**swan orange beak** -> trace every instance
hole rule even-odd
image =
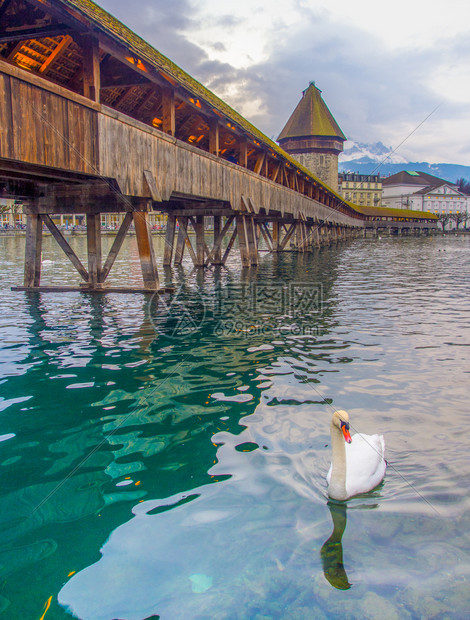
[[[341,429],[343,433],[345,440],[347,443],[351,443],[352,441],[351,435],[350,434],[349,429],[345,424],[341,426]]]

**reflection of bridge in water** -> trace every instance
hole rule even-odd
[[[345,200],[213,94],[95,4],[84,0],[27,0],[28,12],[19,0],[0,0],[0,110],[2,119],[0,137],[0,188],[3,196],[20,199],[26,207],[27,227],[24,286],[27,290],[40,288],[42,228],[47,227],[83,279],[82,290],[102,290],[131,223],[135,226],[145,290],[159,289],[159,277],[148,224],[149,213],[155,210],[168,214],[164,265],[180,264],[186,250],[195,265],[224,264],[237,239],[242,266],[257,265],[260,239],[272,253],[291,248],[301,252],[351,236],[364,229],[375,217]],[[88,263],[85,267],[53,221],[54,216],[65,214],[85,214],[87,223]],[[110,252],[103,262],[100,231],[101,213],[122,213],[122,222]],[[435,228],[433,216],[416,212],[410,215],[422,228]],[[213,247],[208,247],[204,228],[209,222],[213,231]],[[188,233],[191,228],[195,233],[194,245]]]

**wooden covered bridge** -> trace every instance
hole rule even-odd
[[[180,264],[186,248],[196,266],[224,264],[237,237],[242,266],[258,264],[258,242],[261,236],[271,251],[281,251],[293,244],[301,252],[335,238],[341,238],[361,230],[369,217],[347,202],[221,100],[90,0],[0,0],[0,196],[21,199],[27,214],[27,231],[24,288],[40,289],[42,229],[45,224],[83,279],[82,290],[101,290],[130,226],[135,226],[145,290],[159,289],[159,279],[147,217],[154,209],[168,214],[164,265]],[[83,265],[51,217],[58,214],[82,214],[86,215],[88,264]],[[123,213],[122,223],[107,257],[102,256],[100,227],[101,213]],[[209,248],[204,232],[207,218],[212,218],[213,242]],[[425,222],[422,213],[415,216]]]

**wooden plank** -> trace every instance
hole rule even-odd
[[[214,225],[214,244],[213,249],[209,252],[204,265],[208,265],[210,261],[213,264],[224,264],[223,259],[216,263],[216,256],[219,255],[220,257],[221,249],[221,245],[224,238],[230,226],[234,220],[234,216],[232,215],[228,217],[222,230],[216,235],[216,229]]]
[[[151,195],[153,202],[162,202],[161,194],[157,186],[154,175],[148,170],[143,170],[143,174]]]
[[[83,67],[83,93],[85,97],[90,99],[95,102],[99,103],[100,99],[100,70],[99,47],[98,41],[95,37],[88,35],[83,35],[75,39],[82,49]]]
[[[242,140],[240,143],[239,165],[245,168],[249,167],[248,166],[248,143],[246,140]]]
[[[261,174],[262,167],[265,160],[266,154],[263,150],[258,156],[254,169],[255,174]]]
[[[272,224],[273,230],[272,241],[272,246],[273,252],[279,252],[280,248],[280,225],[279,221],[275,220],[273,220]]]
[[[27,215],[25,247],[24,285],[28,288],[40,286],[41,266],[42,238],[42,222],[39,215]]]
[[[214,155],[219,156],[219,122],[217,118],[213,118],[215,119],[210,119],[209,124],[210,129],[209,132],[209,152]]]
[[[12,107],[11,84],[11,78],[7,75],[0,75],[0,91],[3,91],[4,96],[0,98],[0,117],[2,118],[2,122],[0,122],[0,156],[8,158],[14,157],[14,128]]]
[[[250,217],[245,217],[246,231],[246,237],[248,249],[250,264],[254,266],[258,265],[258,251],[254,225],[254,219]]]
[[[175,108],[175,94],[173,89],[169,88],[163,88],[162,91],[162,131],[174,137],[176,133]]]
[[[248,246],[246,226],[246,216],[241,215],[237,215],[236,219],[237,223],[237,231],[239,242],[240,257],[242,265],[242,267],[250,267],[250,255]]]
[[[172,259],[173,253],[174,243],[176,224],[176,219],[175,215],[169,214],[167,220],[167,224],[165,238],[165,243],[163,261],[163,266],[171,266]]]
[[[133,219],[132,213],[127,212],[121,224],[108,255],[101,272],[100,282],[105,282],[120,250],[124,239]]]
[[[181,226],[181,222],[184,218],[180,216],[177,218],[179,226],[178,235],[175,253],[174,264],[177,265],[181,265],[184,254],[185,244],[185,234]],[[186,226],[187,224],[188,218],[186,218]]]
[[[217,215],[214,215],[213,220],[213,234],[214,244],[211,253],[213,257],[211,261],[213,265],[214,264],[221,264],[221,243],[216,243],[221,236],[221,216]],[[205,264],[209,261],[209,257],[208,257]]]
[[[205,256],[205,251],[204,228],[204,216],[198,215],[196,218],[195,225],[193,224],[196,234],[196,248],[197,266],[204,266]]]
[[[286,246],[288,241],[289,241],[293,234],[295,230],[296,224],[294,223],[296,222],[292,223],[289,229],[288,229],[284,238],[280,244],[279,251],[283,251]]]
[[[148,221],[148,214],[143,212],[134,212],[133,215],[142,273],[145,288],[158,290],[159,286],[159,280],[153,244]]]
[[[225,265],[227,259],[233,246],[235,240],[237,236],[238,231],[238,227],[235,227],[232,233],[231,237],[223,255],[222,260],[222,265]]]
[[[88,264],[88,281],[91,287],[99,285],[101,281],[101,265],[102,261],[101,238],[101,213],[95,214],[87,214],[86,218],[87,226],[87,242]]]
[[[65,35],[55,48],[40,67],[39,69],[39,73],[45,75],[49,69],[52,63],[60,58],[72,42],[73,40],[70,35]]]
[[[269,230],[266,222],[261,222],[259,228],[262,235],[264,239],[269,251],[273,252],[273,239]]]
[[[80,275],[85,282],[88,282],[89,278],[89,274],[75,253],[48,214],[41,215],[41,219],[64,252]]]
[[[178,218],[179,226],[182,232],[185,244],[189,252],[194,265],[197,266],[197,257],[193,249],[188,233],[188,224],[189,218]],[[175,258],[175,265],[176,263],[176,256]]]

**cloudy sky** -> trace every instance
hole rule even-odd
[[[311,80],[322,90],[324,99],[347,137],[357,142],[372,143],[380,141],[393,149],[405,141],[396,153],[411,161],[470,164],[470,3],[466,0],[431,2],[427,0],[396,0],[387,4],[368,0],[140,0],[95,0],[102,6],[236,109],[272,139],[277,137]]]

